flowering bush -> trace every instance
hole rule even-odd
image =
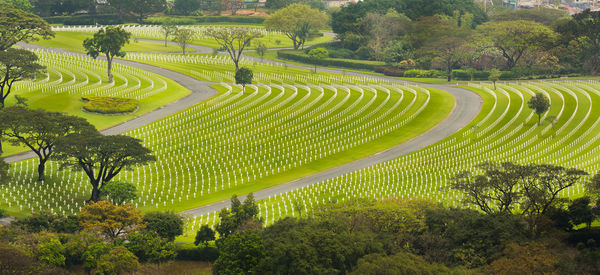
[[[83,107],[84,111],[93,112],[104,114],[114,114],[134,112],[138,108],[139,102],[138,100],[126,98],[106,97],[88,97],[86,98],[81,98],[86,102]]]

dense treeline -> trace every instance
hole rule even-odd
[[[595,75],[600,67],[600,42],[598,35],[600,20],[600,12],[587,11],[571,16],[564,11],[551,9],[521,10],[495,10],[487,16],[472,0],[458,1],[436,1],[432,4],[406,0],[367,1],[345,6],[331,14],[331,26],[341,41],[327,46],[331,57],[382,61],[388,64],[387,68],[379,68],[379,72],[401,76],[409,70],[412,77],[416,70],[440,70],[450,80],[455,69],[461,69],[467,76],[463,80],[488,79],[481,77],[494,68],[506,72],[505,78],[518,78],[538,76],[550,77],[560,75],[572,75],[576,74]],[[429,75],[441,76],[432,71]]]

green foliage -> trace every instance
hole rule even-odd
[[[93,188],[90,201],[98,201],[100,197],[100,190],[104,185],[115,177],[122,169],[126,169],[135,165],[143,165],[156,160],[149,150],[142,145],[140,140],[126,136],[111,136],[83,134],[74,134],[66,137],[57,142],[54,158],[62,163],[63,168],[69,167],[75,170],[83,170],[88,177]]]
[[[318,29],[324,26],[328,19],[326,14],[305,4],[294,3],[273,13],[264,22],[267,29],[274,30],[282,32],[292,40],[294,49],[296,50],[304,44],[310,32]]]
[[[188,15],[193,12],[199,9],[201,4],[201,0],[175,0],[173,8],[176,13],[179,14]]]
[[[4,3],[13,5],[16,8],[22,10],[26,12],[32,12],[33,10],[33,6],[29,0],[1,0],[0,3]]]
[[[535,112],[538,116],[538,127],[541,123],[541,115],[547,111],[550,107],[550,103],[548,99],[544,95],[540,93],[536,93],[536,95],[529,100],[528,103],[528,107],[533,110],[535,111]]]
[[[134,13],[138,15],[138,22],[142,23],[143,19],[144,19],[150,14],[160,12],[165,10],[167,5],[166,0],[127,0],[126,10]]]
[[[243,67],[236,71],[235,76],[235,80],[236,84],[241,84],[243,88],[243,92],[245,92],[245,86],[252,83],[253,75],[253,73],[251,69],[244,67]]]
[[[152,212],[149,212],[144,215],[143,222],[146,223],[146,229],[157,233],[161,237],[169,241],[174,241],[175,237],[183,234],[183,221],[182,217],[178,215],[171,211],[165,212],[161,212],[156,211]]]
[[[8,172],[10,167],[10,164],[5,161],[3,157],[0,157],[0,184],[3,184],[8,182],[11,178]]]
[[[207,247],[209,241],[211,241],[215,240],[215,233],[212,228],[211,229],[208,225],[204,224],[199,229],[196,234],[195,238],[194,245],[199,246],[197,245],[202,244]]]
[[[280,220],[265,229],[261,234],[265,252],[264,257],[254,270],[259,274],[343,274],[351,270],[359,258],[366,254],[382,252],[381,244],[375,240],[375,236],[369,233],[355,232],[358,230],[351,230],[348,224],[342,219],[333,218],[329,219],[303,219],[297,220],[289,217]]]
[[[496,83],[501,77],[502,73],[500,71],[496,69],[492,69],[490,72],[488,79],[493,82],[494,86],[494,90],[496,90]]]
[[[168,17],[151,17],[143,20],[144,24],[159,25],[163,24],[166,21],[171,20],[177,25],[192,25],[204,23],[239,23],[258,24],[262,24],[266,18],[262,17],[257,17],[235,16],[191,16],[188,17],[184,16],[170,16]]]
[[[537,22],[549,26],[553,26],[556,21],[568,16],[568,12],[564,10],[560,9],[540,8],[534,9],[528,9],[506,10],[498,12],[493,13],[490,17],[490,21],[507,21],[524,20]]]
[[[27,42],[36,41],[40,39],[48,39],[54,36],[54,34],[49,24],[38,16],[14,7],[10,4],[0,2],[0,33],[2,34],[0,37],[0,52],[5,51],[20,41]]]
[[[37,232],[48,231],[60,233],[72,233],[76,232],[80,229],[77,218],[78,217],[69,215],[67,216],[55,215],[50,213],[44,212],[40,212],[38,213],[34,213],[30,216],[17,220],[12,223],[15,226],[24,230],[28,232]]]
[[[116,114],[129,113],[133,112],[137,109],[139,105],[139,101],[135,99],[126,98],[110,97],[86,97],[82,99],[87,102],[83,105],[83,109],[89,112],[94,112],[104,114]]]
[[[386,256],[381,254],[372,254],[364,256],[359,260],[357,265],[350,274],[358,275],[395,274],[420,274],[424,275],[445,274],[460,274],[459,272],[450,270],[449,268],[441,264],[430,263],[426,261],[421,257],[407,252],[401,252],[390,256]]]
[[[122,205],[128,202],[134,201],[137,197],[137,193],[136,186],[130,183],[116,181],[112,181],[105,184],[101,189],[101,196],[106,198],[107,196],[111,202],[116,205]]]
[[[144,230],[140,232],[135,232],[128,234],[126,246],[129,251],[136,255],[140,262],[162,263],[163,262],[175,259],[176,255],[175,244],[171,241],[161,238],[156,232]]]
[[[353,60],[343,59],[333,59],[329,58],[329,59],[320,60],[316,61],[317,65],[326,66],[330,66],[347,68],[352,69],[373,70],[377,66],[384,64],[381,62],[373,62]],[[315,64],[315,60],[311,60],[307,55],[300,52],[288,50],[281,50],[277,52],[277,57],[281,59],[286,59],[300,62],[310,64]]]
[[[212,246],[205,246],[203,247],[178,247],[176,251],[177,253],[176,260],[192,261],[196,261],[213,262],[218,258],[219,254],[218,249]]]
[[[35,258],[31,255],[27,255],[23,250],[17,247],[10,245],[5,242],[0,242],[0,263],[2,267],[2,273],[9,274],[57,274],[58,270],[53,269],[48,267],[41,263]]]
[[[188,44],[190,44],[194,39],[195,33],[192,29],[178,28],[173,34],[174,38],[172,39],[182,48],[182,52],[184,56],[185,54],[185,50]]]
[[[258,227],[262,226],[262,220],[258,218],[258,207],[255,203],[253,194],[249,193],[242,204],[239,200],[236,195],[232,196],[231,201],[231,210],[225,208],[220,211],[219,214],[220,223],[215,228],[221,238],[226,238],[230,235],[246,226],[253,227],[255,222]]]
[[[263,59],[265,54],[266,54],[267,50],[268,50],[266,46],[263,42],[259,41],[257,44],[256,49],[257,54],[261,57],[261,61]]]
[[[413,70],[409,70],[405,71],[404,75],[405,77],[416,78],[443,78],[446,76],[445,72],[437,70],[429,70],[411,69]]]
[[[83,45],[88,55],[95,59],[102,53],[106,56],[108,68],[108,81],[109,83],[113,82],[112,69],[112,61],[115,56],[120,57],[124,57],[126,53],[122,51],[122,47],[129,42],[131,34],[120,27],[109,26],[99,30],[99,31],[94,34],[93,38],[84,39]]]
[[[250,46],[253,39],[259,38],[263,36],[261,32],[254,30],[250,30],[242,28],[231,29],[229,28],[217,28],[213,29],[208,29],[204,34],[212,38],[226,51],[233,62],[235,66],[235,71],[239,70],[239,62],[243,52],[245,48]]]
[[[136,256],[132,253],[122,246],[115,246],[106,254],[102,255],[98,261],[97,266],[96,274],[101,274],[105,275],[114,274],[120,274],[126,272],[130,272],[134,271],[139,267],[139,263]]]
[[[586,224],[587,228],[591,228],[592,223],[596,217],[594,210],[591,205],[591,201],[589,197],[582,197],[576,199],[572,201],[568,207],[568,211],[570,219],[573,225]]]
[[[6,99],[10,95],[13,84],[18,81],[35,78],[36,74],[44,71],[45,67],[39,64],[37,55],[30,51],[22,49],[11,48],[4,50],[0,49],[0,108],[4,108]],[[3,43],[0,38],[0,47],[2,42]],[[0,33],[3,31],[0,27]]]
[[[590,11],[589,9],[580,13],[573,15],[572,19],[563,24],[561,24],[557,27],[557,31],[561,34],[561,43],[566,46],[565,51],[569,53],[575,53],[575,59],[582,65],[587,68],[592,75],[596,74],[600,68],[600,11]]]
[[[253,274],[253,270],[264,256],[266,252],[260,237],[257,233],[250,231],[240,233],[234,233],[223,239],[221,239],[216,243],[219,251],[219,257],[213,264],[213,274]]]
[[[111,249],[113,247],[107,244],[102,241],[98,242],[95,242],[89,245],[83,254],[83,267],[88,273],[92,270],[98,268],[98,262],[103,255],[108,254]]]
[[[40,261],[52,266],[65,266],[65,256],[63,255],[64,247],[57,238],[51,238],[40,242],[37,246],[35,250],[35,255]]]

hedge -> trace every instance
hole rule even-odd
[[[83,107],[85,111],[104,114],[112,114],[129,113],[135,111],[139,105],[139,101],[134,99],[111,97],[89,97],[87,98],[81,98],[85,103]]]
[[[387,76],[403,77],[405,73],[404,72],[403,70],[387,66],[378,66],[374,68],[374,70],[375,72],[382,73]]]
[[[77,15],[73,16],[62,16],[46,17],[42,19],[46,20],[50,24],[78,25],[96,25],[94,24],[108,25],[121,24],[125,22],[136,22],[135,18],[131,17],[125,17],[123,21],[116,15]]]
[[[404,72],[404,77],[415,78],[445,78],[447,77],[447,73],[442,71],[436,70],[426,70],[414,69],[412,70],[408,70]]]
[[[345,59],[333,59],[331,58],[319,60],[314,61],[304,54],[300,52],[298,52],[287,50],[277,51],[277,57],[281,59],[285,59],[297,61],[303,63],[312,64],[317,63],[318,66],[329,66],[347,68],[351,69],[355,69],[374,70],[378,66],[382,64],[377,63],[368,61],[353,60]]]
[[[252,17],[230,16],[174,16],[172,17],[151,17],[143,20],[143,23],[148,24],[161,25],[165,20],[169,19],[173,20],[176,24],[181,25],[191,25],[201,23],[245,23],[262,24],[266,18],[260,17]]]

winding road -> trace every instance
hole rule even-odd
[[[419,150],[443,139],[464,127],[478,114],[482,106],[482,100],[480,96],[468,90],[449,85],[438,85],[409,82],[397,79],[360,73],[327,68],[318,68],[318,71],[366,77],[371,77],[403,84],[420,85],[447,91],[455,98],[454,108],[445,120],[421,135],[392,148],[375,154],[368,157],[289,182],[255,192],[254,193],[255,199],[259,200],[314,184],[402,156]],[[113,62],[152,72],[173,80],[191,91],[188,96],[133,119],[101,131],[105,134],[119,134],[148,124],[197,104],[213,96],[217,92],[209,86],[216,83],[202,81],[174,71],[142,63],[118,59]],[[229,199],[219,202],[187,210],[180,213],[191,216],[199,216],[215,212],[230,205]],[[29,44],[20,44],[21,47],[32,49],[42,49],[82,56],[86,54],[73,52],[62,49],[50,48]],[[33,153],[28,152],[11,156],[4,158],[9,162],[17,161],[35,157]],[[213,53],[212,48],[195,45],[188,45],[189,48],[193,48],[199,53]],[[294,64],[287,64],[288,67],[312,70],[312,67]],[[259,58],[243,56],[254,61],[261,62]],[[164,43],[163,41],[143,39],[147,41]],[[282,62],[266,61],[270,63],[283,64]],[[243,200],[245,195],[238,197]]]

